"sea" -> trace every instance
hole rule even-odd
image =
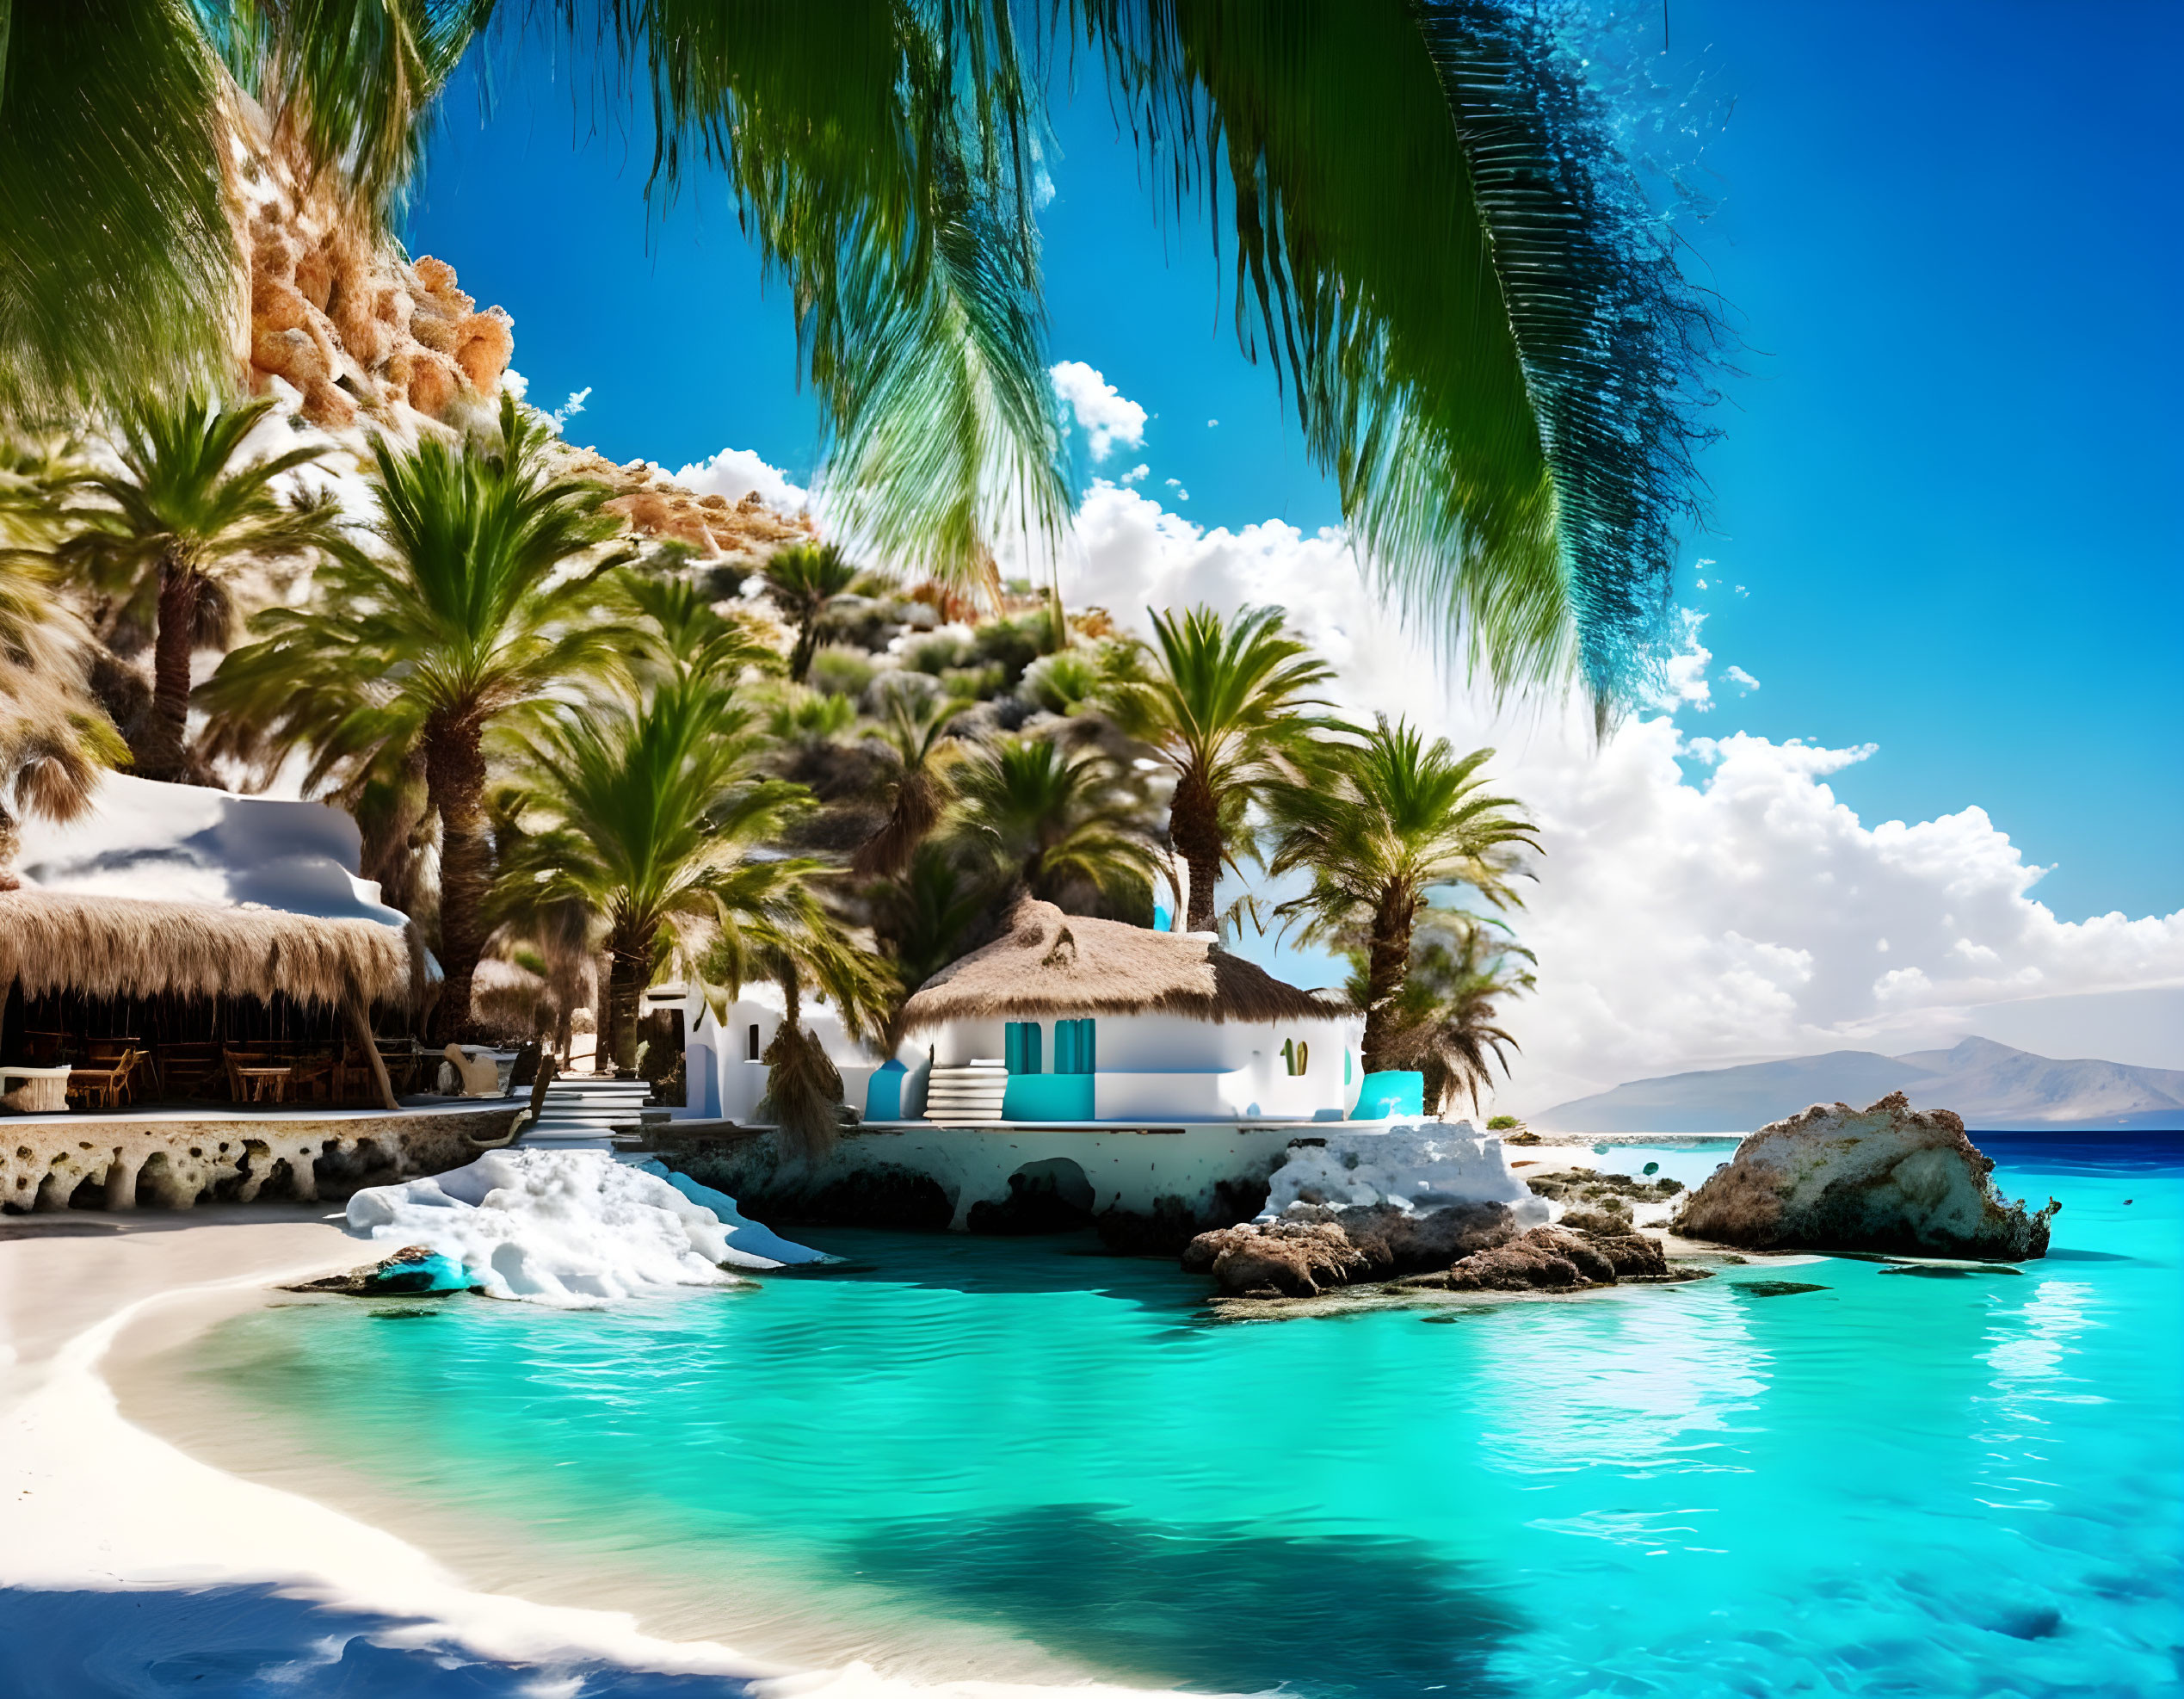
[[[1574,1299],[1460,1303],[1286,1319],[1236,1319],[1170,1262],[1103,1256],[1089,1236],[1008,1239],[810,1227],[797,1235],[844,1260],[824,1270],[577,1313],[462,1297],[282,1304],[231,1319],[191,1349],[186,1374],[260,1455],[320,1461],[351,1504],[416,1505],[597,1597],[780,1663],[830,1668],[856,1660],[913,1685],[966,1678],[1340,1699],[1461,1696],[2130,1696],[2184,1693],[2184,1136],[1977,1134],[2007,1195],[2063,1202],[2048,1257],[2021,1266],[1940,1267],[1829,1257]],[[487,1664],[315,1603],[313,1663],[263,1623],[271,1597],[213,1593],[115,1633],[112,1692],[697,1694],[737,1684],[579,1665],[557,1670]],[[1703,1178],[1733,1140],[1607,1145],[1601,1170]],[[96,1597],[47,1597],[47,1624]]]

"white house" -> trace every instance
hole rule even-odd
[[[702,992],[679,986],[653,988],[645,999],[650,1010],[680,1007],[683,1012],[686,1068],[686,1105],[674,1112],[676,1118],[750,1121],[766,1091],[768,1067],[762,1059],[784,1017],[784,999],[778,986],[769,982],[746,985],[718,1019]],[[848,1036],[836,1012],[824,1000],[806,995],[802,1001],[802,1018],[842,1074],[845,1103],[862,1112],[867,1107],[869,1081],[885,1059]],[[923,1060],[923,1051],[905,1047],[905,1060]]]
[[[1344,1004],[1282,983],[1250,961],[1223,950],[1212,935],[1170,933],[1064,913],[1049,903],[1028,899],[1017,906],[1003,936],[940,972],[908,1001],[905,1033],[930,1053],[930,1079],[906,1081],[903,1117],[1033,1123],[1342,1120],[1358,1100],[1361,1019]]]

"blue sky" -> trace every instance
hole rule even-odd
[[[2184,195],[2169,117],[2184,8],[2153,5],[1673,3],[1659,75],[1729,113],[1703,157],[1715,214],[1688,229],[1694,270],[1733,304],[1749,349],[1704,461],[1712,522],[1686,547],[1681,599],[1706,614],[1718,705],[1690,729],[1879,747],[1829,782],[1866,819],[1926,819],[1977,802],[2050,874],[2037,893],[2064,917],[2184,907],[2184,537],[2173,491],[2184,463],[2175,281],[2184,257]],[[798,393],[787,297],[764,293],[725,196],[701,184],[662,219],[642,204],[648,145],[582,126],[537,58],[503,71],[491,120],[459,89],[406,227],[410,249],[448,258],[471,292],[515,315],[518,363],[542,402],[592,387],[568,434],[615,456],[682,464],[737,446],[808,477],[818,444],[809,398]],[[1086,361],[1147,411],[1148,491],[1205,526],[1280,517],[1310,529],[1337,516],[1278,403],[1271,374],[1237,354],[1229,293],[1200,227],[1161,227],[1096,83],[1057,110],[1056,198],[1044,217],[1053,358]],[[1719,684],[1731,664],[1760,681],[1749,695]]]

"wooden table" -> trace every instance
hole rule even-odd
[[[232,1070],[235,1078],[242,1083],[247,1094],[246,1101],[277,1103],[284,1101],[286,1090],[292,1071],[288,1066],[237,1066]]]

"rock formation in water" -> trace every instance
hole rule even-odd
[[[1817,1105],[1744,1140],[1733,1160],[1693,1193],[1674,1225],[1679,1233],[1758,1250],[1841,1250],[2016,1261],[2045,1256],[2056,1202],[2034,1213],[2000,1197],[1990,1180],[1994,1165],[1966,1136],[1959,1116],[1948,1111],[1913,1111],[1899,1091],[1859,1112],[1844,1104]]]
[[[1663,1280],[1670,1276],[1661,1241],[1619,1226],[1574,1231],[1566,1226],[1539,1227],[1520,1237],[1461,1259],[1432,1283],[1453,1290],[1559,1289],[1617,1283],[1624,1280]]]

